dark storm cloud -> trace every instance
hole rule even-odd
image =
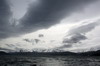
[[[19,25],[20,31],[21,31],[25,33],[25,32],[29,32],[45,28],[47,28],[60,22],[60,20],[64,18],[66,16],[68,16],[74,12],[75,12],[85,7],[82,7],[89,3],[93,1],[94,0],[38,0],[39,4],[34,4],[34,3],[30,5],[30,6],[27,11],[27,12],[24,17],[20,20],[20,27]]]
[[[8,0],[0,0],[0,39],[9,37],[13,36],[17,36],[20,35],[34,31],[45,28],[47,28],[60,22],[60,20],[64,18],[64,17],[69,15],[76,11],[81,9],[84,6],[89,3],[95,1],[93,0],[38,0],[39,4],[38,3],[34,4],[36,3],[31,4],[29,8],[28,7],[27,12],[24,16],[24,17],[19,20],[18,19],[19,23],[20,24],[16,25],[16,21],[17,23],[16,19],[12,21],[11,22],[12,12],[11,13],[9,5],[7,1]]]
[[[10,5],[7,0],[0,0],[0,39],[6,38],[11,36],[15,36],[16,30],[12,24],[14,22],[11,21],[12,15],[12,13],[10,9]]]
[[[4,38],[10,36],[8,35],[11,30],[10,29],[10,25],[9,21],[11,16],[11,13],[9,5],[6,0],[0,0],[0,38]]]

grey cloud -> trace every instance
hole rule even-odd
[[[35,43],[37,43],[41,40],[38,39],[34,39]]]
[[[69,44],[68,45],[64,45],[56,48],[60,49],[65,48],[69,48],[73,46]]]
[[[11,44],[5,44],[6,46],[11,47],[15,47],[15,45]]]
[[[74,44],[72,43],[77,43],[83,40],[87,39],[86,36],[85,36],[81,34],[77,34],[79,33],[73,35],[69,38],[67,38],[63,40],[63,43]]]
[[[39,34],[38,37],[44,37],[44,35],[43,34]]]
[[[71,48],[73,46],[70,44],[65,45],[67,44],[65,44],[59,47],[54,48],[53,50],[56,51],[60,52],[65,51],[62,49],[67,48]]]
[[[86,25],[82,25],[69,31],[69,34],[67,35],[77,34],[75,33],[80,33],[84,34],[91,31],[92,30],[97,26],[100,24],[99,20],[100,22],[100,19],[98,19],[98,20],[92,23],[90,23]]]
[[[22,39],[27,42],[31,42],[31,40],[27,39]]]
[[[0,46],[0,51],[12,52],[15,50],[5,48],[1,48]]]
[[[62,43],[63,45],[59,47],[56,48],[60,49],[66,48],[70,48],[74,45],[73,44],[77,43],[81,43],[82,40],[86,40],[87,38],[87,37],[81,34],[73,34],[75,35],[71,35],[70,38],[66,37],[67,38],[63,39]]]
[[[23,39],[24,41],[34,44],[36,44],[42,40],[38,39]]]
[[[0,50],[9,50],[5,48],[1,48],[0,46]]]
[[[56,40],[50,40],[51,44],[52,43]]]
[[[75,12],[83,8],[83,6],[87,6],[85,5],[91,2],[93,2],[93,0],[38,0],[39,2],[39,4],[37,5],[33,3],[28,9],[28,10],[24,17],[20,20],[19,31],[22,31],[22,33],[25,33],[38,30],[40,29],[44,29],[56,24],[60,22],[60,20],[64,18],[66,16],[68,16],[74,12]]]

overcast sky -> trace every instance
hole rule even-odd
[[[100,32],[99,34],[100,28],[100,0],[0,0],[0,51],[18,51],[21,49],[25,50],[26,51],[49,51],[69,51],[78,52],[94,50],[98,50],[100,47]]]

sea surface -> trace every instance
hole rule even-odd
[[[98,55],[97,57],[93,56],[89,57],[90,56],[58,56],[50,57],[52,56],[46,57],[38,57],[26,56],[28,57],[24,56],[0,56],[0,66],[100,66],[100,58]]]

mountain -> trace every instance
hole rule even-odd
[[[9,53],[10,55],[14,55],[21,56],[19,55],[26,56],[66,56],[70,55],[68,56],[75,55],[76,55],[76,53],[68,52],[17,52],[13,53]]]
[[[24,56],[100,56],[100,50],[96,51],[91,51],[78,53],[70,52],[14,52],[8,53],[1,51],[0,50],[0,55],[11,55]]]

